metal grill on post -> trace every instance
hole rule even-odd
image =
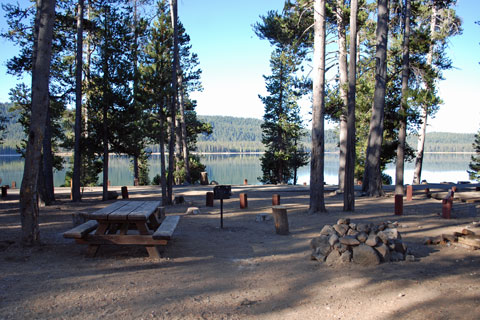
[[[223,199],[230,199],[232,193],[231,192],[231,186],[229,185],[220,185],[214,187],[214,199],[218,199],[220,200],[221,210],[221,217],[220,226],[223,230]]]

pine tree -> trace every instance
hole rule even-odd
[[[476,154],[471,156],[471,161],[469,165],[470,170],[467,170],[470,180],[475,180],[479,182],[480,182],[480,129],[475,135],[475,139],[473,144],[472,144]]]
[[[266,146],[266,150],[264,154],[261,158],[261,163],[263,175],[260,179],[261,182],[275,184],[289,183],[293,179],[295,169],[307,164],[307,158],[306,154],[299,145],[299,141],[302,134],[302,128],[297,101],[301,96],[301,91],[297,89],[299,84],[294,75],[298,67],[298,62],[294,54],[277,48],[272,54],[270,62],[272,71],[272,75],[268,76],[264,76],[266,83],[267,90],[270,95],[265,97],[260,97],[265,107],[264,122],[261,127],[263,131],[262,138],[262,142]]]

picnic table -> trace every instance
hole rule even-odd
[[[64,233],[64,238],[73,238],[77,243],[84,244],[88,244],[87,256],[95,256],[100,246],[105,244],[126,245],[141,245],[145,247],[150,257],[158,259],[160,256],[157,246],[165,246],[171,238],[181,216],[167,216],[161,221],[158,220],[155,214],[159,208],[161,203],[160,201],[116,201],[110,205],[87,215],[88,221]]]

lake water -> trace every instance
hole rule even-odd
[[[209,181],[214,180],[221,184],[243,184],[244,179],[248,180],[249,184],[259,184],[258,179],[261,175],[260,155],[255,154],[213,155],[201,155],[201,162],[207,166]],[[431,182],[448,182],[469,181],[467,170],[471,155],[467,154],[426,154],[421,178]],[[109,178],[113,186],[133,185],[133,175],[131,171],[130,159],[125,156],[110,156]],[[4,181],[0,184],[9,184],[14,180],[19,188],[23,173],[23,159],[17,156],[0,156],[0,177]],[[325,154],[325,183],[330,184],[337,184],[338,166],[338,154],[334,153]],[[160,172],[160,156],[152,155],[149,161],[151,179]],[[309,165],[299,169],[298,176],[298,184],[309,183]],[[65,170],[53,173],[55,186],[65,185]],[[405,169],[405,184],[411,183],[413,178],[413,163],[407,163]],[[395,173],[394,164],[389,164],[385,172],[393,178]],[[101,173],[98,180],[102,179]]]

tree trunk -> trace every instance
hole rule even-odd
[[[408,107],[407,102],[409,71],[409,47],[410,25],[410,0],[405,0],[405,9],[403,22],[404,26],[403,47],[402,77],[402,98],[399,113],[400,117],[399,130],[396,165],[396,171],[395,194],[404,196],[404,172],[405,150],[406,137],[407,111]]]
[[[108,105],[110,99],[105,97],[106,95],[110,95],[109,90],[109,78],[108,61],[108,57],[106,48],[104,47],[102,55],[102,62],[103,76],[102,81],[103,91],[102,96],[103,94],[102,105],[103,103],[102,118],[102,131],[103,153],[103,187],[102,200],[107,202],[108,198],[108,179],[109,157],[109,146],[108,113],[109,106]],[[104,22],[105,23],[104,30],[105,33],[104,40],[106,42],[110,41],[106,33],[108,21],[108,13],[106,9],[104,13],[106,15]],[[103,45],[106,47],[109,44],[105,43]]]
[[[186,182],[191,183],[190,167],[188,150],[187,139],[187,134],[185,114],[184,94],[183,87],[183,79],[182,72],[183,71],[179,70],[180,75],[179,76],[179,82],[178,84],[179,88],[179,92],[180,122],[181,128],[182,148],[182,155],[184,160],[184,164],[186,173]]]
[[[74,157],[73,179],[72,192],[72,198],[73,202],[77,202],[81,201],[81,194],[80,190],[81,186],[81,147],[82,119],[82,78],[83,56],[83,27],[84,5],[84,0],[78,0],[77,24],[76,61],[76,67],[75,71],[76,75],[75,101],[76,105],[75,114],[75,134]]]
[[[133,166],[134,182],[136,181],[139,182],[139,170],[138,159],[138,155],[134,155],[133,158]]]
[[[368,140],[365,163],[365,170],[363,183],[362,187],[364,192],[369,196],[383,196],[384,194],[382,187],[381,156],[381,149],[383,141],[383,128],[386,88],[387,64],[388,24],[388,0],[378,0],[378,12],[376,36],[377,47],[376,48],[376,65],[375,88]]]
[[[344,202],[343,211],[354,211],[355,206],[354,183],[354,175],[356,154],[355,149],[355,113],[356,81],[356,58],[355,60],[357,48],[356,42],[357,36],[357,21],[358,5],[357,0],[351,0],[350,17],[350,57],[348,67],[348,101],[347,124],[347,138],[346,161],[345,179]]]
[[[176,144],[175,151],[175,161],[176,169],[175,167],[176,172],[180,172],[181,171],[182,151],[183,150],[182,145],[181,128],[180,121],[179,117],[175,117],[175,146]],[[178,175],[175,179],[175,184],[177,185],[181,184],[181,181],[179,176]]]
[[[336,13],[337,27],[339,55],[339,86],[340,96],[343,104],[342,108],[342,112],[340,116],[339,150],[339,162],[338,185],[338,192],[344,192],[345,174],[347,139],[347,107],[348,103],[347,90],[348,83],[347,62],[346,35],[345,29],[346,25],[343,16],[342,8],[345,4],[345,0],[337,0],[337,9]]]
[[[174,30],[173,47],[173,52],[172,85],[172,96],[170,108],[170,112],[171,120],[169,123],[169,130],[170,134],[169,145],[169,155],[168,178],[167,184],[168,190],[167,189],[168,197],[168,204],[173,204],[173,181],[175,142],[175,128],[176,108],[178,92],[177,87],[178,54],[178,25],[177,0],[170,0],[171,15],[172,25]]]
[[[426,133],[428,113],[429,113],[427,105],[424,104],[421,119],[422,123],[417,146],[417,153],[415,161],[415,167],[414,171],[413,184],[420,184],[421,180],[421,174],[423,162],[425,139],[426,141]],[[426,61],[427,65],[431,67],[432,65],[434,49],[434,37],[436,25],[436,21],[438,12],[433,0],[432,7],[432,13],[430,23],[430,33],[431,41],[428,52]],[[427,90],[429,89],[427,84]]]
[[[52,134],[51,121],[50,114],[50,110],[47,110],[47,116],[46,120],[45,133],[43,141],[42,163],[43,177],[43,182],[42,182],[44,190],[43,196],[43,200],[45,205],[51,205],[55,201],[54,190],[53,165],[52,142],[51,144]]]
[[[165,150],[165,136],[164,132],[165,124],[165,117],[163,112],[160,108],[160,129],[161,127],[160,134],[160,143],[161,171],[160,175],[161,181],[160,179],[162,194],[162,205],[166,205],[167,203],[167,190],[166,173]]]
[[[47,111],[49,107],[49,81],[52,46],[53,26],[55,18],[55,0],[37,0],[37,13],[35,21],[35,38],[34,51],[32,63],[32,114],[27,144],[26,149],[24,171],[20,193],[20,211],[22,230],[21,240],[24,245],[34,245],[40,241],[39,223],[38,222],[39,210],[37,200],[37,181],[40,168],[41,154]]]
[[[325,0],[315,0],[314,5],[314,40],[313,95],[313,113],[312,136],[311,166],[310,183],[310,200],[309,213],[326,212],[324,197],[324,123],[325,101],[325,47],[326,27],[325,4]]]

